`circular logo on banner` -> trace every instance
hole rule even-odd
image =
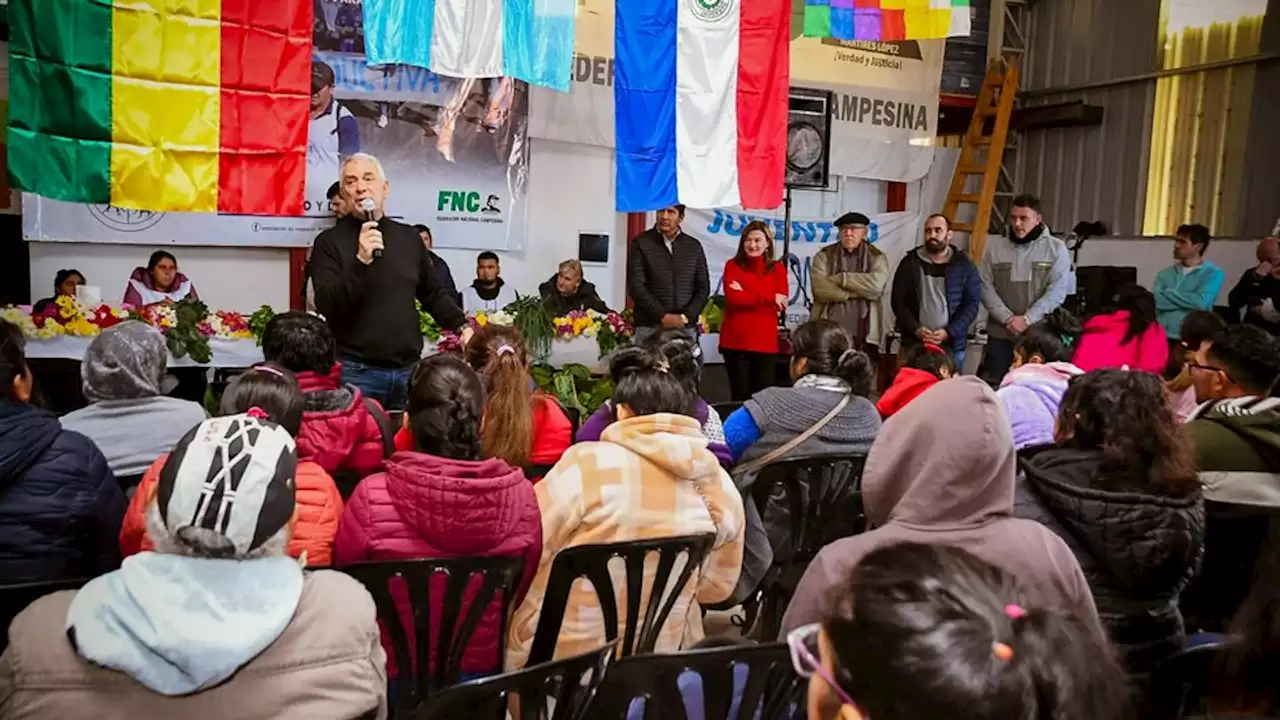
[[[155,226],[165,213],[114,207],[108,204],[97,204],[88,206],[91,215],[101,224],[113,230],[121,232],[139,232]]]
[[[694,16],[700,20],[707,22],[717,22],[725,18],[733,8],[733,0],[687,0]]]

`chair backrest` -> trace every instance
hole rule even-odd
[[[805,685],[793,670],[787,645],[779,643],[768,645],[746,645],[658,655],[638,655],[621,659],[610,668],[592,706],[592,718],[627,718],[631,720],[676,720],[694,718],[709,720],[782,720],[803,714]],[[643,699],[643,711],[630,712],[636,699]]]
[[[1251,588],[1258,559],[1267,542],[1269,533],[1280,531],[1280,508],[1276,508],[1206,501],[1204,553],[1199,574],[1181,593],[1179,603],[1190,631],[1223,632]]]
[[[744,403],[740,402],[721,402],[717,403],[712,403],[711,407],[716,410],[722,421],[726,419],[735,411],[741,408]]]
[[[505,638],[512,602],[524,568],[522,556],[503,557],[470,557],[363,563],[336,568],[361,582],[373,597],[384,636],[389,638],[399,675],[396,705],[402,710],[412,710],[431,692],[457,683],[460,679],[462,658],[487,608],[496,602],[500,605],[500,638]],[[391,582],[393,578],[401,579],[412,609],[416,650],[416,657],[411,658],[407,632],[399,614]],[[431,587],[443,583],[443,592],[438,607],[433,606]],[[499,641],[493,667],[502,668],[503,648]]]
[[[1168,659],[1151,675],[1149,686],[1147,720],[1174,720],[1206,712],[1213,664],[1225,650],[1225,644],[1206,644],[1182,650]]]
[[[787,540],[790,551],[780,556],[775,546],[775,564],[781,561],[807,564],[822,547],[837,539],[861,533],[867,527],[861,496],[861,480],[865,459],[864,455],[827,455],[813,458],[782,460],[768,464],[760,470],[751,492],[763,519],[770,525],[768,513],[786,512],[789,529]],[[777,490],[781,490],[785,501],[780,504],[768,502]]]
[[[653,651],[661,629],[677,600],[709,554],[714,538],[712,534],[703,534],[603,544],[581,545],[565,549],[556,555],[549,578],[542,610],[531,647],[529,664],[545,662],[552,659],[573,586],[580,577],[589,580],[599,600],[607,641],[618,641],[619,629],[618,595],[609,568],[610,559],[621,558],[625,565],[626,619],[625,637],[618,649],[619,657]],[[650,553],[658,553],[658,560],[652,581],[645,578],[645,561]],[[683,555],[686,561],[676,583],[670,582],[676,559]],[[647,593],[648,601],[641,616],[641,600]]]
[[[520,720],[584,720],[614,652],[614,645],[610,644],[598,649],[568,658],[532,666],[519,671],[473,681],[451,687],[427,698],[412,717],[422,720],[506,720],[513,695],[518,703]]]
[[[0,647],[0,652],[7,648],[9,627],[12,622],[26,607],[39,598],[58,591],[79,589],[86,583],[87,579],[78,578],[58,581],[0,585]]]

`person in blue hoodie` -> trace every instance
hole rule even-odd
[[[1172,345],[1179,343],[1182,321],[1189,312],[1197,310],[1211,311],[1224,283],[1225,275],[1221,267],[1203,258],[1212,239],[1208,228],[1200,224],[1181,225],[1177,230],[1174,248],[1175,264],[1162,270],[1157,274],[1152,292],[1155,298],[1158,319]]]
[[[116,540],[128,502],[97,445],[85,436],[63,428],[55,415],[31,404],[34,380],[25,359],[25,340],[20,328],[0,319],[0,585],[87,579],[119,567],[120,559]]]

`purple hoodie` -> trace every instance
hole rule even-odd
[[[602,433],[614,420],[611,403],[607,401],[584,422],[574,436],[574,443],[598,441]],[[708,448],[717,458],[723,467],[730,467],[733,463],[731,454],[723,439],[710,441]],[[702,427],[706,435],[711,408],[705,401],[700,398],[695,409],[694,417]]]
[[[1003,404],[1011,426],[1015,449],[1020,450],[1029,447],[1052,444],[1059,407],[1071,378],[1084,372],[1071,363],[1054,362],[1045,364],[1027,363],[1009,372],[1005,377],[997,393]]]

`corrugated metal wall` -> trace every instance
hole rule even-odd
[[[1031,131],[1020,138],[1018,189],[1040,195],[1047,218],[1054,228],[1069,229],[1078,221],[1102,220],[1115,235],[1141,234],[1149,149],[1148,139],[1155,94],[1155,80],[1098,90],[1035,96],[1034,91],[1145,74],[1156,70],[1160,0],[1041,0],[1031,9],[1030,49],[1023,75],[1023,90],[1033,93],[1026,106],[1080,100],[1105,108],[1102,126]]]
[[[1258,66],[1255,82],[1249,158],[1245,170],[1241,234],[1251,237],[1257,237],[1271,232],[1280,216],[1280,135],[1277,131],[1277,120],[1280,116],[1280,60]],[[1263,27],[1261,49],[1263,53],[1280,52],[1280,0],[1271,0]]]

